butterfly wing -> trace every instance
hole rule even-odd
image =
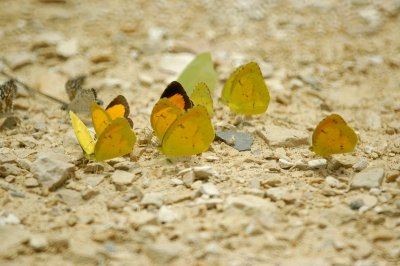
[[[92,118],[93,125],[95,129],[96,135],[98,137],[101,135],[105,128],[110,124],[112,120],[108,113],[101,107],[93,101],[91,110]]]
[[[316,128],[313,133],[312,140],[312,146],[311,150],[317,154],[321,156],[325,156],[333,154],[338,154],[352,152],[357,144],[358,140],[357,136],[353,129],[347,125],[347,124],[341,116],[336,114],[332,114],[321,121]]]
[[[192,62],[187,65],[187,66],[179,76],[178,81],[182,84],[188,95],[191,95],[197,84],[204,81],[212,92],[216,89],[217,75],[215,71],[211,55],[209,52],[207,52],[198,55]]]
[[[125,117],[128,121],[132,128],[133,126],[133,121],[129,118],[130,108],[126,98],[122,95],[117,95],[119,96],[115,97],[105,109],[112,121],[118,117]]]
[[[70,103],[68,106],[68,110],[70,110],[76,113],[89,113],[91,110],[91,103],[97,101],[97,94],[95,90],[93,89],[81,89],[76,91],[76,94],[74,98]]]
[[[172,81],[167,87],[162,94],[160,98],[160,99],[167,98],[179,108],[183,110],[186,110],[194,106],[193,105],[193,104],[186,92],[180,83],[176,81]]]
[[[214,115],[213,114],[213,100],[211,96],[210,91],[207,85],[203,82],[202,82],[198,84],[197,84],[190,98],[192,98],[191,99],[195,105],[200,105],[205,106],[210,116]]]
[[[166,132],[162,141],[162,147],[161,149],[164,154],[168,156],[188,156],[201,153],[207,150],[212,142],[215,136],[214,130],[207,109],[203,106],[196,106],[179,116],[171,125]]]
[[[133,147],[136,142],[136,135],[132,130],[128,121],[124,117],[120,117],[113,120],[104,130],[99,137],[96,143],[94,150],[95,157],[97,161],[102,161],[114,158],[125,155],[131,152]]]
[[[72,124],[74,130],[79,143],[85,153],[89,156],[93,154],[95,149],[95,144],[93,139],[88,129],[82,121],[73,111],[69,111],[69,113]]]
[[[156,136],[161,140],[165,133],[172,123],[176,120],[178,116],[185,111],[179,108],[172,102],[167,98],[163,98],[158,101],[154,107],[151,114],[151,125],[154,131]]]
[[[70,101],[73,101],[76,95],[79,90],[82,90],[82,85],[85,79],[85,76],[78,76],[78,77],[71,79],[68,80],[65,85],[65,89],[67,94]]]
[[[270,98],[269,92],[258,64],[254,62],[251,62],[240,67],[230,76],[225,85],[222,92],[222,102],[229,106],[232,111],[239,114],[260,114],[265,112],[269,104]]]

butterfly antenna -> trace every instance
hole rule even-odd
[[[14,77],[8,74],[2,70],[1,73],[3,75],[10,79],[14,80],[14,81],[22,86],[27,90],[33,93],[36,93],[47,98],[56,102],[62,105],[62,106],[66,106],[69,105],[65,102],[61,100],[50,95],[44,93],[38,90],[32,88],[28,85]]]

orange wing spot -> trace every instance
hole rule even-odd
[[[170,97],[169,98],[170,101],[174,103],[177,107],[183,110],[184,110],[185,105],[185,101],[182,95],[180,94],[176,94]]]
[[[107,109],[107,112],[110,116],[112,120],[116,119],[118,117],[124,117],[126,111],[125,107],[121,104],[117,104]]]

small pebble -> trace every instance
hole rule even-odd
[[[325,159],[314,159],[316,160],[312,160],[308,161],[308,167],[311,169],[318,169],[325,168],[327,165],[327,160]]]
[[[135,179],[135,175],[132,173],[120,170],[117,170],[112,174],[111,179],[114,184],[122,186],[123,185],[130,185]]]
[[[330,187],[335,188],[339,188],[341,186],[340,181],[335,178],[331,176],[327,176],[325,179],[325,183],[329,185]]]
[[[353,200],[350,204],[350,208],[353,210],[357,210],[361,208],[364,204],[363,200],[361,199],[357,199]]]
[[[42,235],[32,235],[29,241],[29,246],[30,246],[37,252],[44,251],[48,246],[48,242],[46,237]]]
[[[170,184],[173,186],[177,186],[184,185],[184,183],[181,179],[177,178],[173,178],[170,180]]]
[[[153,193],[145,193],[141,201],[141,205],[146,206],[153,205],[159,208],[163,205],[163,198],[162,194],[155,192],[151,192]]]
[[[171,208],[166,206],[162,206],[159,210],[158,215],[158,220],[162,223],[169,223],[174,221],[177,220],[178,216]]]
[[[27,178],[24,182],[25,187],[30,188],[36,187],[40,185],[39,184],[37,180],[37,179],[30,177],[31,178]]]
[[[78,54],[79,50],[79,45],[77,40],[75,39],[70,39],[70,40],[59,42],[56,47],[56,50],[57,54],[63,57],[67,58],[75,55]]]
[[[19,225],[21,223],[20,219],[16,216],[13,214],[11,213],[3,217],[0,216],[0,225]]]
[[[395,182],[396,180],[400,175],[400,171],[396,170],[391,170],[387,172],[386,177],[386,182],[390,183],[391,182]]]
[[[206,184],[202,184],[200,188],[200,192],[203,194],[211,196],[219,196],[219,192],[215,185],[212,183],[204,183]]]
[[[185,186],[189,188],[190,188],[194,181],[195,177],[195,175],[193,171],[189,171],[189,172],[184,173],[182,177],[182,181]]]
[[[366,159],[362,159],[358,161],[351,167],[356,171],[359,172],[363,170],[368,167],[368,160]]]
[[[278,160],[279,166],[283,169],[288,169],[294,166],[294,163],[289,161],[285,159],[282,159],[282,158]]]

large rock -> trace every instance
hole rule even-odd
[[[75,166],[67,161],[69,161],[68,157],[62,154],[55,153],[51,152],[46,152],[39,154],[37,159],[32,165],[31,171],[34,176],[39,182],[43,186],[53,191],[60,187],[66,180],[73,177],[75,173]]]
[[[117,185],[130,185],[135,179],[135,174],[133,173],[128,173],[130,172],[120,170],[116,170],[112,175],[111,178],[112,182]]]
[[[276,207],[273,203],[268,200],[263,199],[259,197],[251,195],[241,195],[237,196],[229,196],[226,201],[226,208],[228,209],[232,208],[241,210],[247,214],[258,214],[264,212],[274,212],[276,211]]]
[[[366,188],[368,188],[367,189],[380,187],[381,184],[384,176],[385,172],[383,168],[375,167],[371,167],[373,168],[368,168],[360,172],[355,174],[351,181],[350,186],[351,189]]]
[[[309,135],[302,131],[294,129],[290,129],[276,126],[268,126],[264,132],[266,140],[270,146],[281,147],[294,147],[302,145],[309,145]]]

